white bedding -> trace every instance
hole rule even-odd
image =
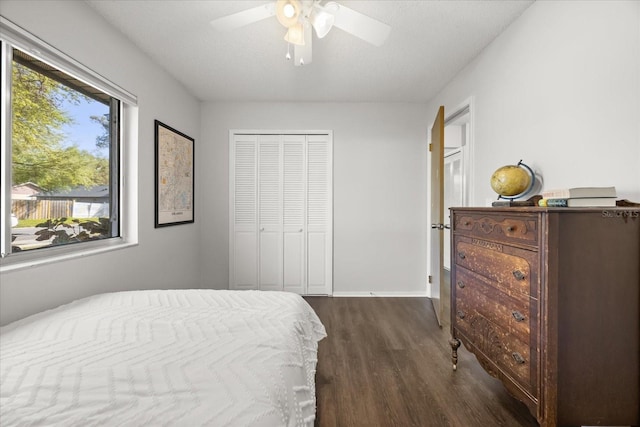
[[[315,416],[315,371],[317,360],[317,342],[326,336],[324,327],[310,306],[299,295],[280,292],[194,290],[166,290],[122,292],[92,296],[27,318],[0,328],[0,423],[1,427],[50,425],[71,426],[113,425],[118,426],[312,426]]]

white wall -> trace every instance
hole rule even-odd
[[[471,204],[484,206],[487,200],[496,198],[489,184],[489,178],[495,169],[503,165],[516,163],[521,159],[542,174],[545,188],[616,185],[620,197],[640,202],[640,1],[541,1],[535,3],[456,77],[428,105],[428,116],[434,115],[439,104],[451,111],[469,96],[474,98],[473,124],[474,162]]]
[[[199,230],[195,224],[154,229],[154,118],[159,120],[195,138],[197,154],[199,150],[199,102],[180,85],[139,52],[130,42],[108,25],[82,1],[57,2],[0,1],[0,11],[2,15],[138,97],[139,113],[138,136],[139,151],[133,166],[134,175],[131,183],[135,186],[137,181],[139,221],[138,225],[139,246],[96,256],[14,271],[0,273],[0,324],[95,293],[133,289],[198,287],[200,278],[198,251]],[[196,224],[201,218],[196,217]]]
[[[495,197],[488,183],[491,174],[497,167],[523,160],[542,173],[546,187],[616,185],[620,196],[640,202],[640,2],[557,1],[536,2],[426,106],[413,104],[351,104],[209,103],[201,105],[82,2],[0,1],[0,13],[139,97],[140,108],[138,174],[139,246],[98,256],[0,274],[0,324],[86,295],[113,290],[179,287],[227,288],[228,275],[228,129],[325,129],[334,131],[334,291],[338,294],[395,293],[422,294],[426,275],[426,134],[438,105],[445,105],[450,112],[471,96],[474,100],[473,123],[474,162],[471,204],[482,205]],[[196,224],[153,229],[153,119],[158,119],[196,139]]]
[[[423,105],[409,104],[283,103],[205,103],[202,110],[202,139],[198,179],[206,185],[199,216],[209,222],[202,229],[202,269],[204,286],[226,288],[228,283],[229,195],[228,165],[229,129],[332,130],[334,137],[334,294],[401,294],[424,295],[426,276],[425,214],[426,210],[426,134],[429,123]]]

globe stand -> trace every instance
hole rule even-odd
[[[495,207],[528,206],[537,206],[539,201],[542,197],[539,195],[535,195],[526,200],[516,200],[530,193],[536,184],[536,176],[531,168],[520,160],[515,167],[520,167],[526,170],[530,177],[530,183],[527,189],[516,195],[510,196],[498,195],[498,200],[491,203]]]
[[[543,198],[539,195],[535,195],[526,200],[499,200],[492,202],[492,207],[506,207],[527,206],[538,206],[538,201]]]

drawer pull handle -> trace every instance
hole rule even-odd
[[[512,232],[516,230],[516,227],[514,226],[508,226],[506,229],[507,232]]]
[[[457,314],[460,319],[464,319],[466,315],[462,310],[458,310],[457,313]]]
[[[521,271],[517,270],[515,271],[513,271],[513,276],[518,280],[522,280],[526,277]]]
[[[521,322],[521,321],[525,320],[525,316],[521,313],[518,311],[513,311],[512,314],[514,318],[517,322]]]
[[[525,360],[520,353],[516,352],[514,352],[513,351],[512,356],[514,360],[517,364],[524,364],[525,362]]]
[[[464,259],[466,258],[466,256],[464,252],[459,252],[458,254],[459,258]]]
[[[457,283],[458,287],[462,289],[463,288],[465,287],[465,283],[462,281],[458,281]]]

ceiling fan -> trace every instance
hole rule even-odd
[[[217,31],[230,31],[259,21],[275,15],[280,23],[287,29],[284,39],[288,42],[286,58],[291,59],[290,45],[294,45],[294,64],[298,66],[309,64],[312,60],[312,29],[315,30],[316,36],[321,39],[335,26],[375,46],[381,46],[389,35],[391,28],[390,26],[333,1],[322,4],[320,0],[276,0],[269,3],[216,19],[210,22]]]

